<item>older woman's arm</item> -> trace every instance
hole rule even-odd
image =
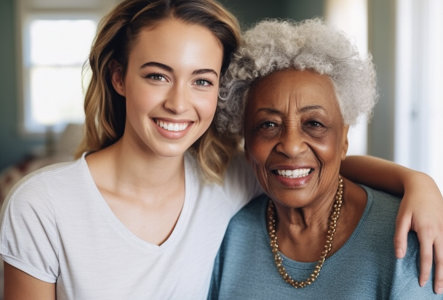
[[[435,272],[434,277],[434,289],[436,293],[443,293],[443,198],[434,180],[429,176],[423,173],[409,169],[389,161],[369,156],[349,156],[342,162],[341,171],[344,176],[361,183],[394,194],[403,195],[397,218],[396,233],[394,239],[397,258],[402,258],[405,254],[407,243],[407,235],[409,230],[414,230],[417,234],[420,244],[420,274],[419,283],[423,286],[429,278],[434,253]]]

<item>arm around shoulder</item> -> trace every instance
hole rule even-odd
[[[424,286],[430,275],[431,267],[435,263],[434,292],[443,294],[443,218],[443,197],[434,180],[427,174],[410,169],[383,159],[367,156],[352,156],[346,158],[342,165],[341,172],[346,177],[374,188],[383,190],[392,194],[403,195],[397,218],[394,241],[397,257],[402,258],[406,252],[407,244],[407,235],[410,229],[417,233],[420,246],[420,285]]]

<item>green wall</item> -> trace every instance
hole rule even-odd
[[[395,31],[396,13],[396,9],[395,0],[370,0],[368,8],[369,51],[372,53],[377,73],[377,81],[379,96],[379,100],[374,109],[374,115],[368,127],[368,153],[372,155],[390,160],[394,160],[395,93],[395,43],[396,35]]]
[[[375,108],[374,117],[369,127],[368,154],[393,160],[394,108],[394,81],[395,21],[395,0],[370,0],[369,5],[369,48],[373,56],[377,69],[380,99]],[[6,167],[20,161],[37,147],[44,145],[44,138],[40,136],[23,135],[20,131],[19,124],[20,105],[18,100],[17,65],[16,61],[20,51],[16,48],[16,28],[14,0],[0,0],[0,35],[2,39],[0,47],[0,171]],[[239,18],[243,29],[247,28],[259,20],[266,18],[291,18],[297,20],[323,15],[324,0],[276,0],[272,1],[244,0],[219,0]]]
[[[41,136],[31,136],[22,134],[19,128],[20,104],[17,91],[18,87],[17,74],[17,58],[20,53],[16,46],[16,28],[14,0],[0,0],[0,34],[2,41],[0,48],[0,141],[0,171],[10,165],[17,163],[30,153],[38,146],[44,145],[44,138]],[[321,16],[323,13],[323,0],[280,0],[268,1],[264,0],[260,1],[256,0],[219,0],[238,17],[243,28],[245,29],[259,20],[266,18],[292,18],[298,20],[315,16]]]
[[[18,127],[19,121],[19,102],[17,98],[17,84],[16,59],[19,53],[16,47],[16,33],[14,4],[14,0],[0,0],[0,34],[2,41],[0,45],[0,141],[0,171],[6,167],[19,161],[33,149],[34,147],[43,143],[42,137],[26,137],[21,134]]]
[[[223,4],[239,19],[243,29],[247,28],[258,21],[265,18],[291,18],[295,20],[300,20],[317,16],[319,17],[323,16],[324,0],[278,0],[268,1],[264,0],[260,1],[254,0],[218,0]]]

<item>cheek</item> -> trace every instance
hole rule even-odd
[[[246,144],[247,157],[255,172],[257,176],[260,181],[265,180],[266,176],[266,165],[270,155],[271,155],[273,147],[271,143],[255,138],[257,139],[247,139]]]
[[[320,159],[325,163],[341,163],[341,158],[343,146],[340,142],[337,135],[333,135],[315,143],[316,152]]]
[[[196,109],[201,119],[208,121],[212,121],[213,118],[215,114],[217,106],[218,94],[219,93],[209,93],[206,95],[201,96],[197,97],[194,97],[198,100],[195,103]]]
[[[126,101],[127,109],[130,110],[132,109],[136,111],[142,112],[146,112],[150,110],[157,105],[162,102],[168,92],[166,90],[150,88],[144,84],[138,83],[136,79],[131,81],[128,80],[126,97]]]

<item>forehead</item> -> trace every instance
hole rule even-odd
[[[295,103],[297,107],[301,107],[311,105],[321,105],[328,109],[334,109],[338,107],[338,101],[337,101],[333,84],[329,77],[310,70],[301,70],[289,69],[275,72],[258,80],[251,88],[248,98],[248,105],[255,106],[280,107],[282,106],[293,106]]]
[[[161,20],[150,26],[143,28],[139,33],[130,50],[130,57],[141,60],[156,58],[156,59],[169,61],[173,63],[178,60],[182,63],[195,63],[216,65],[221,64],[223,53],[223,46],[217,37],[207,28],[201,25],[187,23],[181,20],[174,18],[167,18]]]

